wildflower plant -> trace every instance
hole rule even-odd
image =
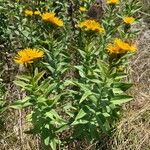
[[[107,7],[102,19],[101,20],[97,19],[87,18],[81,13],[85,13],[92,1],[85,1],[73,3],[66,1],[62,2],[57,0],[57,1],[44,2],[42,1],[27,3],[29,6],[28,11],[25,9],[26,18],[22,19],[24,23],[24,29],[28,30],[26,37],[22,37],[23,41],[23,47],[31,47],[18,52],[17,53],[14,59],[16,63],[25,65],[27,63],[32,63],[38,58],[38,63],[34,65],[32,72],[17,76],[14,83],[19,86],[25,91],[26,95],[23,100],[19,100],[10,106],[11,108],[20,109],[27,107],[33,108],[31,112],[27,117],[28,122],[32,124],[32,129],[27,133],[31,133],[40,135],[45,147],[55,150],[59,147],[64,148],[66,143],[66,142],[78,139],[84,139],[89,140],[91,144],[101,138],[103,134],[108,134],[115,128],[117,120],[121,113],[120,109],[123,104],[132,100],[132,97],[127,95],[126,91],[133,85],[130,83],[125,83],[123,79],[128,76],[125,69],[117,69],[121,66],[126,67],[129,61],[129,57],[135,53],[137,48],[133,38],[136,33],[131,30],[132,22],[133,24],[135,18],[129,18],[132,16],[139,10],[139,3],[134,0],[122,2],[121,0],[107,0],[106,3]],[[64,132],[68,132],[71,136],[62,138]],[[36,49],[33,47],[39,47]],[[66,8],[68,9],[66,13]]]

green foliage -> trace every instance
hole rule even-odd
[[[27,121],[31,123],[32,127],[31,130],[25,133],[39,134],[46,148],[56,150],[59,144],[63,149],[64,144],[72,140],[81,139],[86,139],[92,142],[99,140],[102,134],[111,134],[112,129],[114,129],[121,112],[120,109],[123,104],[133,99],[125,93],[133,85],[130,83],[125,83],[123,78],[127,77],[127,73],[125,69],[120,70],[119,67],[125,68],[128,65],[130,56],[134,53],[129,52],[121,54],[112,54],[108,52],[107,47],[116,37],[126,40],[132,41],[134,37],[137,33],[131,31],[131,25],[127,25],[123,22],[123,18],[126,14],[134,17],[135,13],[139,10],[138,3],[134,0],[122,6],[116,5],[108,5],[102,20],[100,21],[105,30],[105,33],[100,33],[93,31],[85,31],[84,28],[79,28],[80,22],[86,20],[86,15],[79,11],[79,6],[85,6],[89,8],[91,1],[82,1],[68,2],[67,0],[63,1],[38,1],[33,1],[29,3],[24,1],[12,2],[7,6],[11,8],[9,13],[7,13],[7,17],[10,17],[9,24],[15,23],[11,27],[13,31],[13,38],[11,38],[12,49],[17,49],[29,47],[34,48],[39,48],[45,52],[45,56],[42,60],[32,62],[34,63],[23,65],[26,67],[26,71],[16,77],[14,83],[27,95],[22,99],[15,101],[9,108],[22,109],[28,107],[32,109],[31,113],[27,115]],[[46,12],[55,12],[56,14],[64,23],[63,27],[59,27],[51,22],[46,22],[42,20],[41,16],[35,15],[31,15],[25,16],[25,9],[33,11],[39,10],[42,14]],[[63,132],[69,132],[71,136],[62,138]],[[14,44],[18,42],[17,46]],[[121,10],[118,8],[123,7]]]

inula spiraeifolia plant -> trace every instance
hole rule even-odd
[[[31,123],[32,127],[29,133],[40,135],[43,142],[46,147],[55,150],[59,147],[63,148],[64,144],[68,141],[79,139],[84,139],[89,140],[91,144],[95,141],[99,140],[102,135],[106,133],[110,134],[115,125],[117,120],[120,115],[120,106],[125,103],[131,101],[132,97],[127,95],[126,91],[131,87],[132,83],[125,83],[123,79],[127,76],[126,69],[129,62],[129,57],[133,55],[137,50],[137,46],[134,41],[135,36],[137,32],[131,30],[131,26],[139,20],[135,17],[139,8],[139,2],[136,0],[127,0],[123,1],[117,0],[106,0],[104,4],[105,8],[102,16],[98,17],[89,17],[88,12],[90,6],[98,7],[100,5],[91,0],[73,1],[61,1],[57,0],[53,1],[40,1],[25,2],[21,0],[12,4],[17,7],[15,14],[17,19],[16,24],[19,25],[15,32],[19,37],[20,45],[22,42],[22,48],[19,49],[13,61],[20,65],[24,65],[26,71],[19,74],[14,82],[17,85],[27,94],[24,99],[16,101],[10,108],[20,109],[27,107],[31,107],[31,113],[27,115],[27,120]],[[69,136],[60,136],[67,132]]]

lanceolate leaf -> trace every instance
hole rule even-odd
[[[133,84],[131,83],[126,83],[120,82],[122,83],[117,82],[119,83],[113,83],[113,87],[115,88],[119,88],[123,91],[125,91],[129,89]]]
[[[89,91],[88,91],[84,93],[81,98],[79,103],[81,103],[88,98],[88,96],[92,95],[93,94]]]
[[[125,95],[119,95],[115,96],[114,98],[112,98],[110,102],[113,104],[118,105],[120,105],[130,101],[133,99],[131,96]]]
[[[80,109],[76,117],[75,118],[74,122],[72,124],[76,123],[76,121],[82,118],[86,115],[85,111],[82,109]]]

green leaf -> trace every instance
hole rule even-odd
[[[75,118],[75,121],[74,122],[82,118],[86,115],[85,111],[82,109],[80,109],[80,110]]]
[[[124,92],[119,88],[113,88],[112,90],[115,95],[118,94],[122,94]]]
[[[106,112],[101,114],[103,115],[103,116],[107,118],[108,117],[110,117],[110,114]]]
[[[51,84],[45,89],[44,94],[45,97],[49,96],[52,91],[56,88],[57,84],[58,83],[55,83]],[[44,90],[44,89],[43,88],[43,90]]]
[[[84,78],[85,77],[86,77],[84,72],[83,69],[84,69],[83,66],[73,66],[77,69],[78,69],[80,76]]]
[[[70,125],[72,125],[85,124],[87,124],[89,121],[83,119],[81,120],[82,119],[75,121]]]
[[[41,72],[37,74],[36,74],[32,80],[32,82],[37,84],[40,79],[42,78],[45,73],[45,71],[43,71]]]
[[[92,102],[97,105],[97,101],[98,101],[97,97],[94,95],[90,95],[89,97]]]
[[[37,98],[37,102],[39,103],[47,101],[49,99],[47,99],[42,96],[41,96]]]
[[[65,122],[54,109],[49,110],[51,111],[45,113],[45,116],[48,117],[56,123],[54,124],[61,125],[65,124]]]
[[[94,83],[99,84],[104,83],[99,79],[90,79],[90,81]]]
[[[71,80],[67,80],[64,82],[64,86],[75,85],[75,83]]]
[[[115,105],[120,105],[130,101],[134,98],[133,97],[126,95],[119,95],[115,96],[114,98],[112,98],[110,102]]]
[[[79,49],[78,50],[81,56],[85,59],[86,57],[86,52],[83,51]]]
[[[48,63],[44,62],[41,63],[51,72],[54,73],[55,69]]]
[[[126,91],[134,84],[130,83],[125,83],[121,82],[123,83],[113,83],[113,87],[115,88],[119,88],[123,91]]]
[[[119,72],[114,74],[113,75],[114,79],[118,80],[123,79],[128,76],[126,75],[128,74]]]
[[[15,109],[21,109],[25,107],[32,106],[33,104],[28,101],[32,98],[28,97],[26,97],[22,100],[19,100],[15,102],[10,106],[8,107]]]
[[[45,91],[45,89],[47,89],[50,83],[51,79],[52,78],[48,78],[43,81],[42,82],[40,86],[37,88],[40,89],[41,91]]]
[[[50,143],[50,137],[49,136],[44,139],[44,143],[47,147]]]
[[[92,95],[92,92],[88,91],[84,93],[81,98],[79,103],[81,103],[88,98],[88,96]]]
[[[89,88],[84,84],[77,82],[73,82],[80,87],[82,91],[83,90],[85,92],[89,92],[90,93],[91,92]]]
[[[22,75],[20,76],[16,76],[17,79],[22,80],[28,82],[31,80],[31,77],[26,75]]]
[[[50,141],[50,145],[52,149],[52,150],[56,150],[57,142],[57,140],[55,139],[51,139]]]
[[[101,80],[105,80],[105,79],[108,75],[108,73],[109,69],[108,71],[109,67],[107,63],[101,60],[98,60],[97,64],[99,69],[100,77],[103,79]]]
[[[28,84],[23,81],[13,81],[15,85],[16,85],[23,88],[24,90]]]
[[[56,133],[58,133],[63,131],[69,129],[69,125],[64,125],[62,126],[58,129],[57,129]]]

